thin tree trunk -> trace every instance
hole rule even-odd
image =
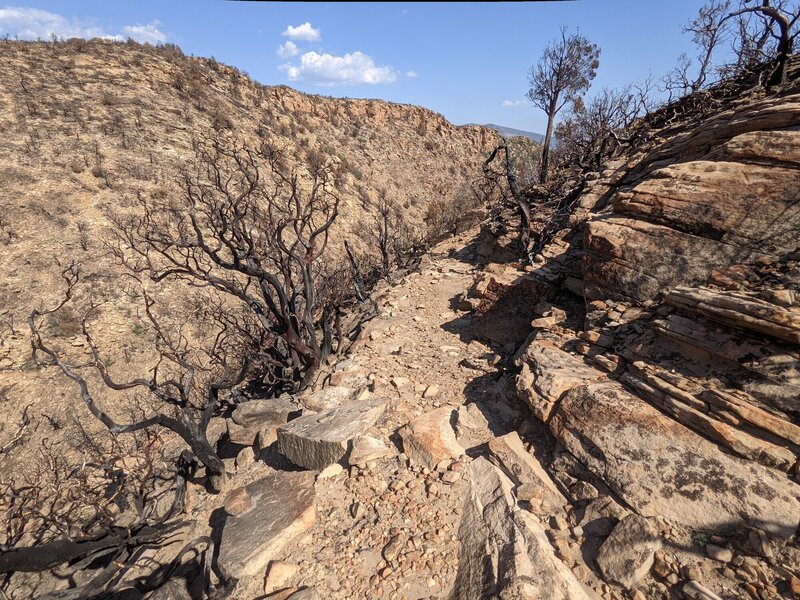
[[[551,143],[557,104],[556,105],[557,98],[551,102],[548,114],[548,123],[545,136],[544,143],[542,150],[542,156],[540,178],[540,183],[545,183],[547,179],[548,164],[549,152]]]

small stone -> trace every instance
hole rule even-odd
[[[442,481],[447,484],[451,485],[457,481],[461,478],[461,473],[458,471],[448,471],[442,475]]]
[[[427,386],[423,394],[423,398],[431,398],[437,396],[439,392],[439,386],[435,384]]]
[[[335,477],[336,476],[344,472],[344,467],[338,463],[334,463],[329,465],[318,473],[317,480]]]
[[[708,556],[718,561],[725,563],[729,563],[733,557],[733,553],[730,549],[722,547],[712,544],[707,544],[706,549]]]
[[[241,450],[237,455],[236,460],[236,466],[237,470],[241,470],[253,463],[255,456],[253,448],[254,447],[248,446]]]
[[[587,482],[583,481],[579,481],[570,487],[570,493],[574,499],[578,502],[591,500],[597,498],[599,495],[598,491],[594,486]]]
[[[722,598],[696,581],[693,580],[688,582],[683,586],[682,590],[688,599],[689,598],[699,600],[722,600]]]
[[[390,562],[394,560],[398,557],[399,553],[402,548],[403,542],[399,535],[395,535],[384,547],[382,553],[384,559],[388,562]],[[382,574],[384,577],[386,576]]]
[[[240,487],[231,491],[226,497],[223,504],[225,512],[230,515],[235,516],[244,513],[252,507],[252,498],[245,487]]]
[[[692,564],[694,565],[686,565],[681,568],[681,573],[684,578],[692,580],[698,580],[703,579],[703,574],[701,570],[698,565]]]
[[[350,514],[353,519],[358,520],[365,512],[363,505],[359,502],[353,502],[350,507]]]
[[[300,571],[297,565],[281,561],[271,561],[268,567],[264,585],[264,592],[269,594],[275,591],[286,587],[291,579]]]

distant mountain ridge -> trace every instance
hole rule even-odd
[[[537,133],[513,128],[494,124],[484,124],[483,126],[494,130],[504,137],[511,137],[520,136],[525,137],[537,143],[541,143],[545,135]]]

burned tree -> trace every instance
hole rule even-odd
[[[282,150],[266,139],[254,148],[218,136],[197,145],[196,159],[182,170],[180,198],[160,202],[139,195],[140,214],[132,217],[112,216],[118,238],[113,251],[132,273],[147,275],[154,283],[173,278],[197,287],[212,288],[241,310],[242,318],[247,321],[248,343],[255,351],[254,375],[267,381],[271,393],[304,388],[331,352],[333,306],[327,299],[318,297],[315,270],[326,249],[330,228],[337,216],[339,200],[330,190],[334,166],[320,161],[300,169],[289,169]]]
[[[572,102],[588,89],[596,74],[599,63],[600,49],[580,33],[568,34],[566,28],[561,27],[560,38],[553,41],[546,47],[537,65],[532,67],[529,72],[529,80],[530,88],[526,96],[548,115],[548,123],[542,150],[540,177],[540,183],[545,183],[547,178],[548,158],[557,113],[567,104]]]
[[[210,420],[220,406],[220,391],[230,390],[243,381],[250,365],[247,359],[232,369],[228,359],[231,353],[225,348],[229,340],[225,329],[219,332],[207,354],[212,359],[204,364],[190,351],[187,338],[181,333],[169,335],[153,312],[154,301],[144,292],[145,312],[154,332],[154,344],[159,356],[148,377],[119,381],[109,372],[108,361],[103,359],[90,331],[89,318],[99,307],[93,306],[82,319],[81,329],[92,356],[88,365],[73,366],[42,337],[42,319],[57,313],[70,301],[79,278],[79,269],[73,264],[61,274],[68,283],[63,300],[55,307],[47,310],[34,310],[28,318],[34,353],[42,352],[70,379],[78,385],[82,399],[89,410],[112,434],[130,433],[160,427],[175,432],[189,447],[193,455],[209,470],[211,487],[219,490],[225,478],[224,465],[207,439],[207,430]],[[156,406],[154,414],[128,423],[118,423],[96,400],[85,377],[81,373],[81,367],[89,367],[95,370],[106,387],[116,392],[143,391]]]
[[[709,0],[682,30],[692,34],[692,40],[699,50],[696,59],[696,74],[690,75],[694,62],[686,54],[680,56],[678,64],[664,79],[665,88],[672,94],[677,91],[682,94],[692,93],[707,87],[713,82],[712,75],[716,74],[718,79],[734,78],[755,72],[767,74],[761,82],[767,86],[779,85],[785,82],[787,63],[797,35],[794,29],[800,16],[800,6],[793,0]],[[733,62],[718,62],[718,56],[728,43],[735,57]]]
[[[382,277],[387,277],[391,269],[393,256],[398,249],[400,226],[396,208],[387,198],[385,190],[381,190],[376,208],[377,212],[366,230],[367,239],[378,249],[381,259],[380,269]]]

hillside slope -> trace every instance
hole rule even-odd
[[[91,293],[96,301],[111,302],[107,311],[116,315],[103,329],[101,342],[132,374],[141,363],[148,343],[138,333],[143,327],[137,305],[119,279],[120,269],[107,249],[108,212],[135,210],[136,198],[167,198],[178,195],[180,167],[193,159],[195,141],[223,135],[253,146],[265,136],[284,149],[291,165],[322,159],[337,164],[336,193],[343,202],[332,230],[331,252],[341,255],[343,238],[366,250],[363,232],[382,192],[396,206],[408,226],[424,232],[426,210],[433,201],[448,203],[469,195],[469,185],[480,173],[481,161],[498,139],[494,131],[479,127],[456,127],[428,109],[373,100],[336,99],[307,95],[285,87],[263,87],[235,69],[207,59],[185,57],[177,48],[77,40],[52,43],[0,42],[0,132],[4,142],[0,148],[0,299],[2,388],[14,397],[8,408],[13,414],[32,401],[36,407],[57,385],[37,378],[50,370],[21,370],[31,360],[25,321],[33,306],[49,306],[61,293],[60,271],[73,261],[82,263],[84,285],[77,293],[77,312]],[[79,332],[76,311],[52,333],[68,346]],[[71,404],[70,389],[55,411],[54,418]],[[176,304],[187,295],[181,289],[170,297]]]

